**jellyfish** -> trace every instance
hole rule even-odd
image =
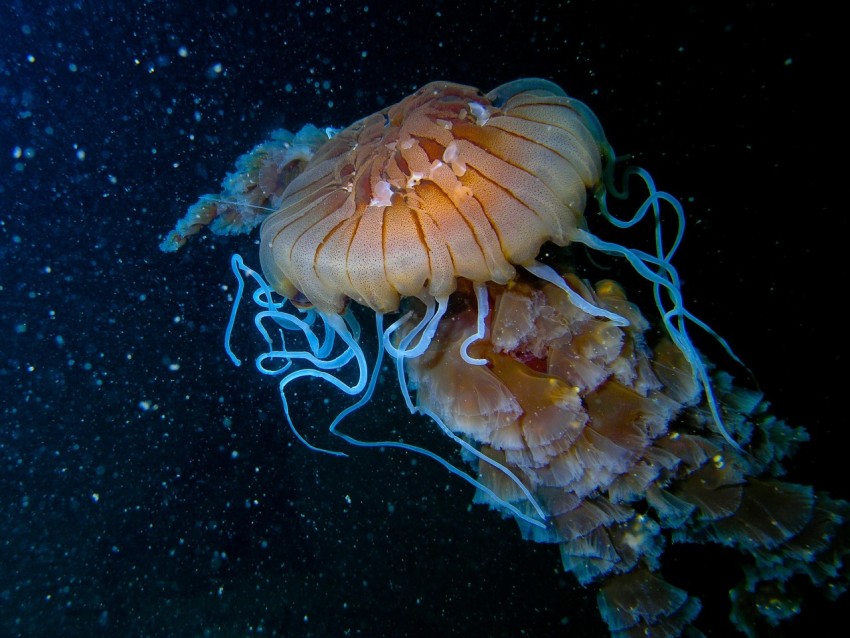
[[[733,365],[743,366],[726,342],[685,307],[679,276],[672,262],[685,230],[682,206],[639,166],[617,171],[620,164],[592,111],[550,81],[531,78],[508,83],[485,94],[472,87],[445,82],[431,82],[397,104],[341,130],[308,128],[296,136],[283,132],[240,159],[219,195],[203,197],[160,246],[172,251],[209,222],[214,233],[247,232],[259,224],[261,273],[235,254],[231,264],[239,285],[224,340],[227,354],[240,365],[230,341],[247,283],[253,284],[254,324],[268,348],[254,360],[258,371],[277,379],[285,418],[295,437],[315,451],[344,456],[346,452],[313,442],[290,412],[287,390],[297,379],[329,385],[354,399],[328,424],[329,431],[351,446],[400,448],[427,456],[475,487],[475,501],[516,520],[524,539],[558,545],[564,569],[583,585],[596,587],[598,607],[613,636],[678,636],[697,627],[701,601],[664,578],[662,556],[668,543],[717,543],[741,552],[745,578],[730,594],[733,622],[751,637],[799,612],[804,580],[834,599],[846,590],[849,504],[806,486],[783,481],[783,465],[808,434],[772,416],[762,394],[742,387],[699,353],[688,332],[696,329],[717,341]],[[345,431],[346,420],[372,399],[386,358],[394,373],[405,409],[433,424],[459,447],[465,467],[409,442],[358,438]],[[579,261],[598,254],[621,259],[652,288],[654,324],[614,280],[582,280]],[[630,231],[646,220],[653,230],[653,250],[631,248],[604,238],[609,227]],[[374,315],[375,360],[368,360],[363,345],[367,337],[355,307]],[[629,200],[635,188],[644,193],[634,213],[621,218],[612,211],[614,200]],[[662,217],[674,220],[673,233],[662,225]]]

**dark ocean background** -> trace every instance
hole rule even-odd
[[[685,201],[689,227],[677,261],[689,307],[727,338],[753,372],[778,416],[808,428],[812,438],[790,466],[790,478],[847,498],[847,321],[840,308],[847,296],[846,108],[837,97],[847,63],[836,14],[811,4],[760,2],[613,3],[609,2],[279,2],[57,2],[4,0],[0,13],[0,636],[574,636],[607,636],[596,610],[595,593],[562,572],[556,548],[522,542],[514,523],[471,503],[472,488],[434,463],[399,451],[354,450],[348,460],[314,453],[294,441],[282,418],[276,385],[247,365],[233,367],[221,346],[234,285],[228,259],[236,250],[256,265],[255,237],[196,239],[177,254],[162,254],[156,245],[190,204],[216,188],[237,157],[281,127],[296,130],[305,124],[344,126],[440,78],[486,90],[518,77],[538,76],[553,80],[594,109],[615,149],[651,171],[659,186]],[[732,636],[726,591],[741,578],[734,554],[710,547],[673,547],[663,556],[667,579],[704,599],[699,625],[708,636]],[[422,441],[444,446],[420,420],[409,418],[390,378],[353,428],[423,428]],[[329,411],[347,405],[334,391],[303,386],[295,408],[320,443]],[[810,635],[813,622],[842,622],[842,606],[811,598],[800,618],[772,635]],[[246,356],[259,346],[245,315],[236,342]]]

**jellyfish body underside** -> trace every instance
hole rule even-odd
[[[473,331],[474,313],[467,309],[442,323],[427,354],[408,363],[417,398],[523,480],[550,517],[545,531],[517,519],[525,539],[558,544],[564,567],[583,584],[597,584],[599,611],[615,636],[677,636],[693,625],[701,603],[661,576],[661,558],[667,543],[715,543],[740,551],[746,577],[731,593],[733,622],[751,637],[799,611],[804,579],[834,598],[845,590],[848,504],[804,486],[781,481],[782,463],[807,436],[770,415],[760,394],[734,387],[729,376],[715,371],[714,379],[727,424],[747,453],[734,448],[714,430],[711,416],[680,352],[665,338],[650,349],[645,342],[649,324],[616,283],[601,280],[593,290],[570,275],[567,282],[588,299],[630,319],[629,327],[618,327],[578,310],[558,287],[528,279],[505,286],[488,285],[492,311],[486,337],[470,347],[472,356],[488,360],[488,366],[469,366],[458,354],[458,345]],[[503,498],[528,507],[515,485],[488,465],[477,463],[481,481]],[[478,493],[476,502],[488,503],[490,498]]]

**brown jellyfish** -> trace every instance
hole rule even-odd
[[[398,309],[401,297],[444,298],[456,290],[458,279],[505,284],[515,277],[517,265],[533,264],[545,241],[563,245],[575,240],[577,230],[582,226],[587,193],[601,181],[600,147],[574,103],[547,81],[526,81],[500,87],[486,96],[470,87],[443,82],[430,83],[398,104],[353,124],[320,148],[307,167],[288,187],[279,208],[262,223],[260,257],[264,273],[275,290],[289,297],[304,295],[319,311],[340,313],[348,298],[383,313]]]
[[[297,438],[317,451],[296,429],[289,411],[286,387],[300,377],[324,381],[359,399],[336,416],[329,431],[356,446],[396,446],[429,456],[477,487],[476,500],[515,518],[525,539],[558,544],[564,568],[585,585],[597,585],[599,611],[614,636],[678,636],[692,628],[701,602],[663,579],[660,562],[666,542],[717,543],[739,550],[747,560],[744,583],[732,590],[733,622],[751,636],[798,612],[797,584],[806,579],[834,598],[846,589],[849,504],[781,480],[783,462],[807,435],[770,416],[761,394],[734,386],[731,377],[706,364],[687,337],[688,323],[717,335],[684,308],[678,275],[671,262],[685,226],[681,206],[641,168],[626,168],[623,183],[636,176],[647,193],[636,213],[624,222],[608,212],[608,196],[626,198],[629,189],[614,187],[614,156],[592,111],[547,80],[527,79],[506,84],[486,94],[458,83],[432,82],[395,105],[341,131],[316,129],[297,150],[285,135],[277,147],[262,146],[240,159],[240,167],[202,215],[188,215],[162,246],[173,250],[210,219],[224,219],[218,233],[253,227],[260,221],[260,275],[235,255],[232,264],[240,285],[225,339],[228,353],[238,365],[229,340],[247,276],[255,282],[256,324],[269,349],[255,360],[260,372],[277,377],[287,420]],[[400,441],[362,441],[338,429],[343,419],[370,401],[387,352],[394,361],[400,392],[409,412],[425,415],[467,452],[472,474],[425,449]],[[652,286],[664,337],[651,337],[651,324],[618,284],[607,280],[588,285],[561,259],[559,271],[541,261],[543,246],[574,244],[625,258]],[[675,212],[679,225],[671,246],[663,246],[659,230],[653,254],[619,245],[593,234],[584,216],[590,193],[598,204],[599,219],[627,229],[652,214],[659,225],[662,206]],[[377,358],[370,373],[352,303],[373,310],[378,338]],[[353,365],[355,382],[338,371]],[[257,214],[257,205],[274,210]]]

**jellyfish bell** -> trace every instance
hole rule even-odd
[[[306,169],[289,186],[279,207],[261,225],[260,259],[265,276],[275,290],[288,297],[299,291],[323,312],[341,312],[347,297],[382,314],[396,310],[402,297],[443,298],[455,291],[458,278],[504,284],[514,278],[516,265],[532,264],[546,241],[566,246],[582,224],[587,192],[600,182],[601,164],[599,145],[568,98],[552,83],[537,81],[507,85],[486,96],[473,88],[445,82],[432,82],[396,105],[351,125],[319,149]]]
[[[599,609],[614,635],[679,636],[699,612],[700,602],[658,575],[665,533],[679,541],[723,543],[755,557],[756,564],[738,595],[736,623],[777,620],[760,600],[790,576],[802,574],[831,592],[843,591],[847,578],[836,566],[847,552],[836,532],[850,516],[850,505],[774,479],[803,434],[763,415],[766,407],[758,393],[745,393],[705,363],[688,336],[688,325],[707,331],[737,361],[727,343],[685,308],[679,276],[672,262],[685,230],[680,202],[658,188],[646,170],[628,166],[617,179],[617,160],[591,110],[546,79],[509,82],[485,94],[471,87],[445,82],[430,83],[399,103],[343,129],[310,129],[298,142],[282,133],[277,146],[262,145],[241,159],[219,197],[221,210],[190,211],[161,247],[171,251],[211,220],[213,232],[245,231],[260,224],[260,274],[235,254],[231,264],[239,285],[225,336],[226,351],[239,364],[229,341],[248,279],[254,284],[255,325],[268,347],[254,362],[259,372],[276,378],[287,421],[296,438],[312,449],[344,457],[344,452],[317,446],[301,433],[290,413],[287,388],[299,378],[323,382],[356,399],[330,422],[329,432],[355,446],[400,448],[428,456],[476,487],[476,500],[515,518],[526,539],[559,544],[564,567],[584,583],[599,583]],[[460,447],[473,472],[465,471],[427,449],[406,442],[360,439],[341,429],[344,419],[371,401],[385,357],[391,358],[406,409],[423,416]],[[608,280],[591,286],[566,269],[542,263],[543,246],[572,244],[622,258],[651,285],[664,338],[650,344],[650,324],[620,286]],[[634,249],[604,239],[605,224],[629,230],[649,218],[655,232],[652,252]],[[362,347],[362,328],[353,307],[370,310],[375,322],[376,354],[371,366]],[[644,191],[635,213],[623,219],[610,212],[611,199],[627,200],[635,183]],[[599,206],[591,224],[585,216],[590,194]],[[662,212],[673,217],[676,230],[661,232]]]

